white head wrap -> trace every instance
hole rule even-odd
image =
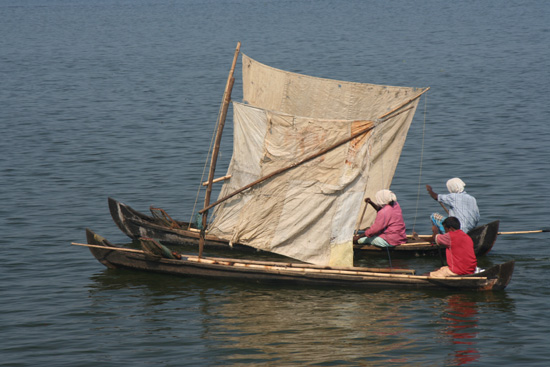
[[[381,206],[386,205],[393,201],[397,201],[396,196],[392,191],[385,189],[378,191],[375,195],[375,200],[376,204]]]
[[[454,177],[456,178],[449,179],[446,184],[447,188],[450,193],[459,193],[463,192],[466,185],[460,178]]]

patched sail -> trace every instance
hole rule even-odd
[[[250,245],[259,249],[281,254],[310,263],[339,266],[352,266],[353,254],[351,239],[367,180],[363,172],[368,172],[368,132],[308,162],[295,166],[305,156],[320,152],[350,137],[355,133],[374,126],[374,122],[359,120],[337,120],[300,117],[266,110],[247,105],[234,103],[234,152],[228,171],[232,178],[223,187],[219,197],[224,197],[254,181],[286,167],[293,167],[218,205],[214,212],[214,222],[210,225],[209,233],[233,242]]]
[[[219,200],[256,181],[286,167],[292,167],[224,201],[215,208],[213,221],[209,227],[209,233],[235,243],[241,243],[315,264],[337,266],[353,266],[352,236],[364,204],[363,199],[390,185],[422,90],[337,81],[306,76],[275,69],[256,62],[243,54],[243,98],[248,104],[234,103],[234,147],[233,156],[227,173],[232,178],[225,182],[219,196]],[[321,151],[320,156],[305,163],[297,165],[303,158]],[[375,215],[373,210],[365,215],[363,226],[372,222]],[[345,143],[325,153],[322,151],[346,139]],[[364,134],[352,139],[355,133],[367,130]]]
[[[298,116],[305,116],[328,119],[367,120],[375,120],[396,109],[397,114],[391,120],[377,128],[371,144],[369,171],[365,173],[368,177],[369,182],[365,190],[364,197],[373,197],[378,190],[390,187],[408,131],[416,110],[419,99],[415,98],[428,89],[369,84],[334,80],[314,77],[285,71],[261,64],[242,53],[243,100],[247,103],[268,110],[278,111]],[[359,227],[363,228],[373,223],[376,213],[369,207]],[[366,205],[361,201],[358,205]]]

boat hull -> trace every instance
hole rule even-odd
[[[157,239],[163,243],[174,245],[191,245],[198,246],[199,240],[199,229],[190,228],[189,223],[175,220],[167,221],[144,214],[135,210],[129,206],[112,198],[108,198],[109,209],[114,222],[122,232],[132,239],[137,239],[141,237],[148,237]],[[440,256],[444,253],[444,247],[430,243],[430,237],[423,236],[417,240],[412,240],[406,244],[392,248],[392,257]],[[473,238],[475,252],[477,257],[486,255],[492,248],[498,235],[499,220],[475,228],[468,234]],[[231,244],[227,241],[207,234],[205,238],[205,246],[210,248],[227,249],[232,248],[240,250],[257,252],[258,250],[249,246],[241,244]],[[354,245],[354,252],[356,256],[387,256],[386,250],[370,245]]]
[[[440,278],[399,273],[372,271],[365,271],[360,268],[331,268],[306,264],[302,265],[277,262],[250,261],[239,259],[199,258],[194,255],[182,255],[181,259],[169,259],[158,255],[127,249],[115,245],[88,229],[86,233],[88,244],[91,252],[97,260],[109,268],[122,268],[181,276],[208,278],[220,280],[224,279],[280,285],[285,284],[315,286],[347,287],[365,289],[385,289],[392,288],[415,289],[445,289],[483,291],[504,289],[508,284],[512,276],[514,265],[513,261],[495,266],[481,273],[469,276]]]

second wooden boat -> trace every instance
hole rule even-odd
[[[108,202],[110,213],[115,223],[122,232],[132,239],[137,239],[141,237],[149,237],[157,239],[163,243],[177,245],[189,245],[198,246],[200,230],[194,224],[174,219],[162,209],[150,207],[151,215],[144,214],[123,203],[112,198],[108,198]],[[417,238],[409,237],[408,242],[392,249],[392,256],[403,257],[430,256],[439,256],[440,246],[430,243],[431,236],[422,235]],[[468,233],[473,240],[476,257],[486,255],[492,248],[498,236],[499,220],[475,228]],[[237,243],[230,245],[228,241],[206,233],[205,247],[214,248],[259,251],[255,248]],[[378,255],[387,256],[386,250],[370,245],[354,245],[354,253],[359,256],[369,256]],[[444,247],[440,249],[444,252]]]

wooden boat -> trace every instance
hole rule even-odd
[[[198,233],[188,226],[182,229],[177,221],[169,220],[167,215],[156,215],[165,223],[161,225],[135,213],[129,218],[119,215],[121,226],[131,237],[149,235],[171,243],[176,241],[198,243],[200,257],[206,243],[250,247],[316,265],[346,267],[353,266],[354,248],[352,239],[355,229],[368,227],[376,216],[376,211],[366,205],[365,199],[390,186],[411,124],[421,96],[430,88],[401,87],[342,81],[308,76],[277,69],[260,63],[242,53],[242,103],[231,101],[231,92],[234,81],[233,75],[240,51],[240,43],[236,50],[219,113],[203,207],[198,213],[203,216]],[[233,107],[233,153],[217,200],[211,204],[212,184],[218,180],[214,176],[223,128],[230,101]],[[141,226],[135,217],[148,224]]]
[[[309,264],[206,257],[199,257],[195,255],[183,255],[175,253],[155,240],[145,238],[141,238],[142,250],[126,248],[115,245],[88,229],[86,231],[87,244],[72,244],[88,246],[94,257],[106,267],[115,269],[121,268],[183,276],[188,276],[218,279],[227,279],[279,285],[287,284],[294,285],[343,287],[358,288],[363,290],[396,288],[411,289],[441,289],[479,291],[502,290],[508,285],[513,273],[514,261],[494,266],[480,273],[464,276],[437,278],[421,275],[415,275],[412,269],[387,269],[348,267],[344,268],[313,265]]]
[[[233,153],[226,175],[218,180],[213,178],[234,79],[233,74],[240,50],[240,43],[236,49],[218,120],[203,206],[197,213],[203,216],[200,226],[174,220],[163,209],[151,208],[152,216],[145,215],[113,199],[108,199],[111,215],[121,230],[132,238],[140,240],[143,250],[129,249],[116,246],[91,231],[87,231],[88,246],[96,258],[107,267],[134,269],[180,275],[235,279],[261,282],[359,287],[363,289],[380,288],[431,288],[477,290],[499,290],[506,287],[513,273],[514,261],[498,265],[474,275],[440,278],[412,274],[410,270],[353,268],[355,251],[368,252],[368,246],[354,247],[352,239],[356,229],[368,227],[374,220],[377,212],[367,205],[365,198],[374,197],[377,191],[390,187],[405,140],[421,96],[430,88],[399,87],[331,80],[302,75],[272,68],[242,55],[243,103],[233,102]],[[250,260],[204,257],[203,252],[205,245],[213,247],[252,249],[291,258],[291,262]],[[198,255],[177,255],[162,244],[198,244]],[[486,253],[494,243],[492,225],[480,228],[480,242],[487,240]],[[409,247],[417,251],[435,249],[422,237]],[[211,204],[212,184],[217,181],[224,181],[218,199]],[[408,251],[394,249],[395,253]]]
[[[421,235],[414,238],[411,236],[408,237],[408,242],[399,246],[392,248],[392,256],[441,256],[440,250],[444,252],[445,248],[436,244],[431,243],[431,235]],[[499,231],[499,225],[500,221],[496,220],[472,229],[468,234],[472,238],[474,245],[474,250],[477,257],[483,256],[489,253],[497,239]],[[372,245],[355,245],[355,252],[364,255],[382,254],[386,256],[386,250]]]
[[[163,243],[174,245],[191,245],[198,246],[200,231],[195,224],[174,219],[162,209],[150,207],[151,215],[147,215],[134,209],[128,205],[109,197],[108,202],[110,213],[115,223],[122,232],[132,239],[137,239],[141,237],[148,237],[157,239]],[[421,235],[416,238],[409,237],[408,243],[392,248],[392,257],[439,256],[440,246],[431,243],[431,236]],[[499,220],[475,228],[468,234],[473,238],[476,257],[486,255],[492,248],[497,238],[499,227]],[[369,256],[378,255],[387,256],[386,250],[370,245],[354,245],[354,251],[356,256]],[[205,247],[225,249],[230,248],[229,241],[220,238],[206,233]],[[250,250],[257,251],[255,248],[237,243],[232,244],[232,248],[245,251]]]

